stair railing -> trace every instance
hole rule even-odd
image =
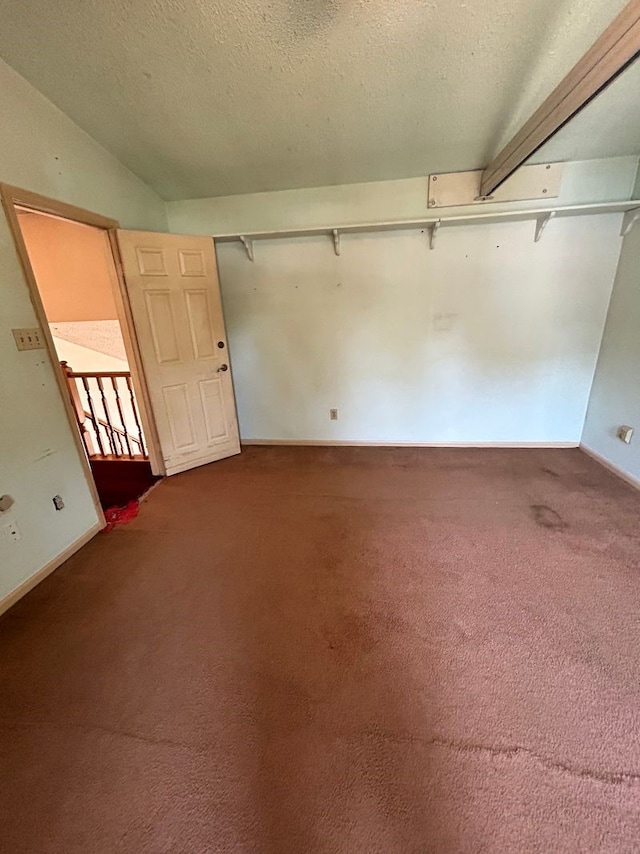
[[[89,458],[116,459],[148,459],[148,456],[130,372],[76,372],[65,362],[61,362],[67,381],[71,401],[82,440]]]

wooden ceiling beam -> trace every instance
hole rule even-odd
[[[480,190],[482,196],[489,196],[541,147],[609,85],[635,60],[640,56],[640,0],[631,0],[589,50],[578,62],[513,138],[484,170]]]

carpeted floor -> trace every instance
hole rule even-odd
[[[269,854],[428,854],[555,854],[640,851],[640,495],[578,451],[265,448],[161,482],[130,525],[99,536],[0,620],[0,850],[9,854],[146,854],[223,852]]]

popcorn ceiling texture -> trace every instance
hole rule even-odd
[[[52,334],[64,340],[115,358],[125,361],[127,358],[119,320],[84,320],[82,321],[58,322],[51,325]],[[82,370],[80,367],[75,370]]]
[[[226,0],[69,0],[63,4],[4,0],[0,53],[13,67],[167,200],[402,178],[482,166],[555,85],[621,9],[626,0],[500,0],[435,2],[366,0]],[[640,127],[635,119],[640,105],[640,69],[633,68],[539,155],[539,159],[575,159],[640,153]]]

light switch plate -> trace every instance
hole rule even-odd
[[[45,345],[42,330],[38,327],[33,328],[29,328],[13,329],[12,331],[16,344],[17,349],[20,351],[26,350],[43,349]]]

